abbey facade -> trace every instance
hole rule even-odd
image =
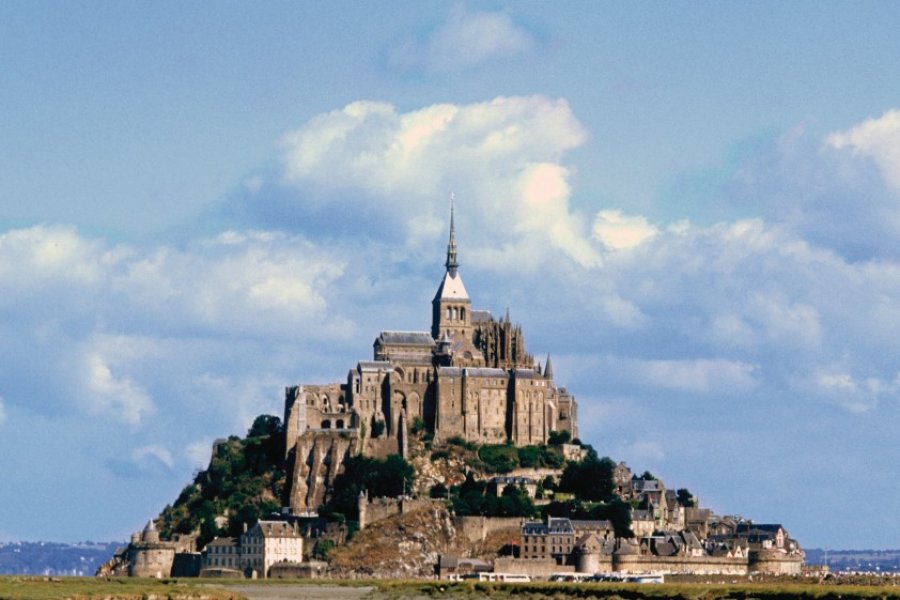
[[[286,389],[285,415],[287,459],[292,466],[291,509],[296,513],[314,510],[324,501],[325,490],[337,474],[345,457],[360,453],[376,457],[394,453],[407,454],[410,429],[432,431],[436,443],[456,437],[480,444],[511,443],[518,446],[547,443],[550,431],[566,431],[577,438],[577,404],[564,388],[555,387],[549,354],[543,369],[526,350],[521,326],[512,324],[508,314],[499,320],[486,310],[473,310],[459,271],[452,208],[445,273],[432,302],[431,331],[382,331],[375,340],[372,360],[361,361],[350,370],[344,383],[293,386]]]

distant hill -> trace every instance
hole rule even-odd
[[[74,544],[51,542],[12,542],[8,543],[0,543],[0,574],[15,575],[50,575],[93,576],[99,565],[108,559],[118,547],[124,546],[125,542],[86,542]]]
[[[900,573],[900,549],[888,550],[838,550],[806,549],[806,564],[822,565],[827,564],[833,572],[844,571]]]

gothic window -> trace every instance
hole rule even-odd
[[[446,318],[449,320],[451,317],[451,309],[448,307],[447,306],[446,313]]]
[[[465,321],[465,308],[463,307],[461,308],[460,309],[460,320]]]
[[[331,428],[331,424],[330,420],[326,419],[327,420],[323,420],[322,423],[321,428],[324,429],[329,429]]]

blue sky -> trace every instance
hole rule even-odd
[[[426,329],[442,266],[449,192],[456,192],[461,268],[474,304],[522,322],[532,353],[553,353],[555,373],[579,399],[582,437],[605,454],[690,489],[717,512],[783,523],[805,546],[897,547],[900,380],[896,343],[900,336],[900,47],[895,31],[900,9],[892,3],[566,3],[298,3],[244,4],[3,2],[0,6],[0,393],[0,539],[123,539],[171,500],[207,460],[213,439],[244,431],[257,413],[279,413],[285,385],[340,380],[382,329]]]

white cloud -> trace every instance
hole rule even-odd
[[[838,365],[833,365],[829,367],[816,369],[806,378],[795,381],[795,389],[803,393],[810,393],[851,413],[859,415],[870,412],[876,408],[880,399],[887,395],[896,395],[898,390],[897,381],[886,381],[876,376],[861,377]]]
[[[515,24],[509,14],[501,12],[469,12],[458,6],[444,22],[424,40],[407,40],[393,49],[390,56],[390,61],[393,67],[403,70],[423,68],[438,73],[460,71],[489,62],[525,54],[535,46],[535,41],[527,31]]]
[[[151,398],[141,386],[127,377],[115,377],[103,358],[97,355],[87,356],[86,365],[86,374],[88,398],[92,408],[97,411],[105,413],[112,412],[116,418],[132,426],[139,426],[146,416],[155,412],[156,408]]]
[[[174,461],[171,452],[163,446],[158,444],[152,444],[136,448],[132,453],[132,460],[141,467],[150,468],[156,465],[162,465],[169,469],[174,468]]]
[[[4,401],[2,396],[0,396],[0,427],[5,423],[7,418],[5,406]]]
[[[498,266],[535,265],[553,249],[586,266],[598,263],[599,255],[588,239],[586,220],[570,208],[572,170],[560,163],[563,153],[583,143],[586,135],[565,101],[534,96],[499,98],[487,102],[465,105],[439,104],[406,113],[397,113],[394,107],[385,103],[355,102],[339,110],[316,117],[284,138],[283,166],[286,180],[304,188],[304,203],[331,203],[350,211],[373,211],[388,222],[400,224],[407,244],[432,246],[445,230],[446,198],[450,191],[457,192],[460,220],[466,224],[465,237],[482,243],[468,246],[476,260],[497,262]],[[311,188],[350,192],[343,194],[311,192]]]
[[[697,359],[693,360],[656,360],[640,361],[636,366],[638,371],[650,382],[658,387],[699,393],[748,391],[758,385],[754,375],[756,370],[755,366],[738,361],[732,361],[721,359]]]
[[[609,249],[618,250],[631,248],[656,235],[658,229],[649,223],[645,217],[638,215],[626,215],[618,210],[603,210],[598,212],[593,225],[593,236],[599,240]]]
[[[869,157],[875,162],[884,178],[896,191],[900,192],[900,110],[887,110],[880,118],[871,118],[845,131],[833,133],[826,138],[826,143],[836,149],[850,149],[854,154]]]

